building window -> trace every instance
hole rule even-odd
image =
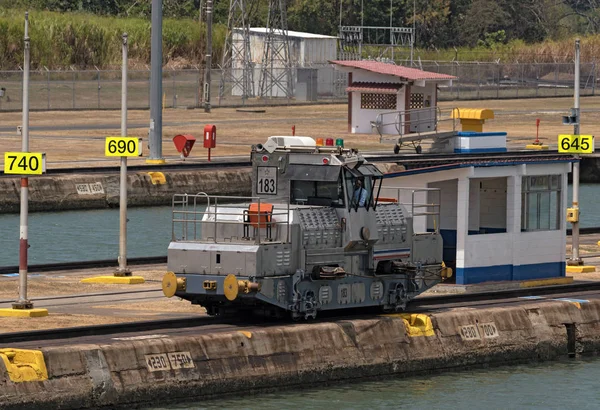
[[[557,230],[560,228],[561,190],[561,175],[550,175],[548,176],[533,176],[523,177],[522,182],[522,218],[521,231],[529,231]]]
[[[420,109],[424,108],[424,94],[420,93],[411,93],[410,98],[409,110],[410,109]]]
[[[397,94],[385,94],[365,93],[361,93],[361,109],[388,110],[396,110],[397,104]]]

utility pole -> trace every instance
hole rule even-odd
[[[410,61],[411,67],[413,66],[414,58],[414,48],[416,32],[416,0],[413,0],[413,20],[411,37],[410,56]]]
[[[27,298],[28,254],[28,184],[29,180],[26,176],[21,178],[20,205],[20,231],[19,262],[19,298],[13,305],[13,309],[33,309],[33,303]],[[25,153],[29,152],[29,92],[30,70],[30,48],[29,27],[28,12],[25,12],[24,48],[23,90],[22,125],[22,152]]]
[[[211,113],[211,95],[210,90],[211,78],[212,56],[212,36],[213,4],[213,0],[207,0],[206,14],[207,28],[207,39],[205,61],[204,84],[203,96],[204,104],[204,109],[206,113]]]
[[[573,144],[569,143],[570,147],[565,151],[568,152],[573,148],[575,161],[573,164],[573,183],[572,208],[567,209],[567,220],[572,223],[572,251],[571,258],[566,261],[566,273],[581,273],[594,272],[596,268],[592,265],[585,266],[579,254],[579,233],[580,229],[579,222],[579,197],[580,163],[581,158],[580,153],[590,153],[594,151],[594,141],[593,136],[588,135],[584,136],[580,135],[580,40],[576,39],[575,43],[574,102],[574,106],[571,110],[570,116],[563,117],[563,124],[573,124],[573,136],[561,136],[559,143],[559,150],[564,149],[562,137],[570,138],[578,144]],[[587,148],[584,147],[584,139]]]
[[[576,120],[574,124],[574,135],[579,135],[580,131],[580,45],[580,40],[576,38],[575,45],[574,100],[574,106],[571,115],[576,117]],[[582,261],[579,255],[579,219],[578,216],[576,221],[572,223],[572,256],[569,265],[583,265]],[[580,168],[580,155],[575,155],[576,160],[573,165],[573,199],[572,207],[577,211],[575,211],[578,215],[579,203],[579,190]]]
[[[122,156],[120,160],[120,213],[119,258],[118,256],[119,267],[115,273],[115,276],[131,276],[131,272],[127,266],[127,156]],[[127,93],[128,71],[128,34],[124,33],[122,37],[122,78],[121,137],[127,137]]]
[[[162,156],[162,61],[163,57],[162,44],[162,0],[152,0],[151,35],[151,68],[150,101],[150,112],[149,143],[150,153],[146,163],[161,164],[165,162]]]
[[[392,31],[393,25],[393,0],[390,0],[390,44],[393,44],[393,35]],[[391,53],[392,63],[394,60],[394,48],[392,45],[391,49]]]

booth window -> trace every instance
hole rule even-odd
[[[558,230],[560,227],[560,221],[561,175],[547,175],[545,176],[531,176],[523,177],[522,184],[522,218],[521,231],[529,231]]]
[[[361,109],[386,110],[396,110],[397,104],[397,94],[387,94],[365,93],[361,93]]]

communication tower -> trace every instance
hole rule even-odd
[[[286,8],[284,0],[270,0],[269,5],[269,13],[265,36],[264,51],[262,61],[262,66],[260,80],[260,94],[261,98],[279,96],[290,98],[293,96],[293,74],[288,33]]]
[[[219,90],[219,104],[225,92],[225,83],[229,82],[232,86],[234,94],[242,96],[242,100],[249,98],[254,97],[253,65],[251,60],[249,22],[249,18],[246,6],[246,0],[230,0],[229,14],[228,19],[228,28],[224,48],[221,69],[221,78]]]

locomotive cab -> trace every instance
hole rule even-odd
[[[317,147],[313,139],[306,137],[270,137],[265,144],[254,146],[252,150],[252,197],[213,197],[204,193],[196,195],[175,195],[173,203],[173,238],[168,251],[168,272],[163,281],[163,291],[168,296],[177,296],[206,307],[211,314],[242,310],[277,315],[288,312],[295,318],[315,317],[318,311],[373,306],[380,306],[386,310],[402,310],[410,299],[439,282],[448,272],[442,261],[442,240],[438,230],[439,207],[429,201],[436,189],[424,190],[426,212],[416,212],[414,189],[410,208],[403,204],[400,193],[394,200],[378,201],[384,176],[375,165],[367,162],[357,151],[340,147]],[[414,215],[428,217],[434,228],[415,232],[413,221]]]

